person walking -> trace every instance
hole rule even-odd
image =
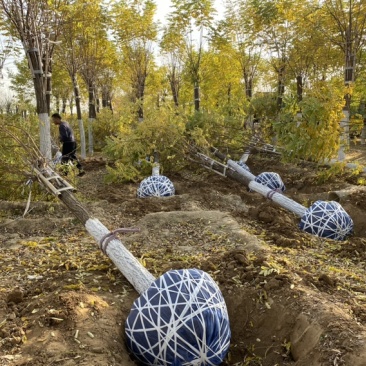
[[[58,113],[54,113],[51,117],[53,123],[59,127],[59,139],[62,144],[62,151],[61,149],[62,154],[61,163],[66,165],[69,161],[76,162],[76,167],[78,168],[79,172],[78,176],[84,176],[85,172],[82,167],[82,166],[76,156],[76,152],[77,146],[73,132],[71,127],[68,122],[62,121],[61,115]]]

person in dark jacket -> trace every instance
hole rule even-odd
[[[76,166],[79,171],[79,176],[86,174],[76,156],[76,152],[77,146],[74,136],[73,131],[68,122],[62,121],[61,115],[58,113],[54,113],[51,117],[54,124],[59,127],[59,138],[62,145],[62,156],[61,163],[64,164],[68,163],[69,161],[76,162]]]

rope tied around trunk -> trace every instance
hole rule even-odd
[[[275,188],[277,189],[270,190],[266,195],[267,198],[271,200],[272,200],[272,199],[274,195],[274,194],[278,193],[282,194],[282,190],[279,188]]]
[[[116,229],[103,236],[99,242],[99,246],[102,252],[107,256],[106,251],[111,240],[116,239],[118,239],[117,238],[116,234],[121,233],[135,232],[139,232],[141,230],[138,228],[120,228]]]

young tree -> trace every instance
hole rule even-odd
[[[298,3],[293,1],[283,0],[270,1],[268,0],[263,1],[249,0],[247,16],[253,18],[253,31],[256,32],[260,41],[265,46],[269,56],[269,62],[275,72],[277,81],[277,107],[279,111],[283,105],[283,96],[285,92],[289,54],[289,49],[296,35],[294,29],[294,24],[301,15],[297,11]]]
[[[40,151],[47,159],[51,159],[51,141],[49,115],[51,90],[52,62],[52,57],[57,40],[61,29],[62,11],[63,2],[59,0],[0,0],[0,4],[3,10],[3,14],[9,21],[9,27],[12,34],[20,40],[23,46],[26,55],[33,79],[34,88],[37,107],[37,113],[39,117],[40,139]]]
[[[182,49],[184,53],[185,68],[189,75],[194,89],[194,111],[200,111],[200,91],[201,73],[202,57],[204,50],[204,39],[207,35],[209,29],[213,23],[213,18],[215,11],[212,0],[196,0],[190,1],[172,0],[173,10],[169,17],[168,31],[174,34],[176,49]]]
[[[11,36],[4,32],[0,32],[0,79],[3,79],[4,75],[3,76],[4,67],[5,63],[14,52],[15,50],[15,46],[14,41]]]
[[[94,148],[93,125],[95,121],[97,113],[96,102],[96,83],[99,75],[104,68],[102,63],[109,56],[105,54],[105,50],[109,42],[107,35],[107,15],[105,10],[102,6],[102,2],[99,0],[88,1],[82,0],[81,3],[84,8],[83,15],[83,21],[78,24],[79,31],[75,41],[77,45],[77,56],[80,75],[84,82],[88,90],[88,134],[89,154],[94,154]],[[76,80],[74,80],[74,90],[76,85]]]
[[[348,145],[349,135],[350,111],[352,90],[355,81],[357,77],[357,66],[366,41],[365,35],[366,27],[366,2],[357,0],[327,0],[321,3],[324,16],[324,20],[322,29],[333,44],[340,48],[344,56],[344,84],[346,89],[345,96],[344,117],[341,122],[341,129],[343,127],[342,146]],[[342,161],[345,157],[342,147],[339,153],[339,157]]]
[[[153,64],[153,42],[156,41],[157,33],[157,27],[153,19],[156,11],[156,6],[152,0],[124,0],[115,5],[113,9],[113,28],[117,43],[117,47],[120,51],[122,55],[122,60],[123,70],[128,81],[129,87],[129,92],[132,102],[137,104],[137,112],[139,120],[142,121],[144,116],[144,111],[143,107],[147,77]]]
[[[84,125],[82,117],[81,104],[81,95],[78,80],[78,73],[81,68],[81,58],[79,57],[79,49],[78,38],[80,35],[86,15],[85,8],[86,5],[79,1],[76,1],[68,6],[65,14],[64,23],[64,32],[62,32],[60,39],[62,43],[62,46],[56,50],[56,59],[59,67],[65,69],[68,75],[67,77],[71,82],[75,102],[80,138],[80,143],[81,151],[80,155],[82,159],[86,159],[86,143]],[[64,92],[64,98],[67,97]],[[70,97],[68,92],[67,96]]]
[[[220,32],[232,46],[235,51],[234,56],[239,62],[244,83],[246,99],[251,100],[253,93],[254,81],[257,73],[262,51],[262,45],[258,40],[256,32],[254,30],[253,19],[247,15],[250,10],[246,1],[233,2],[232,0],[228,0],[226,4],[225,18],[221,27]]]
[[[55,56],[54,61],[53,84],[53,94],[56,104],[56,109],[58,113],[65,114],[66,112],[66,108],[71,95],[73,94],[72,85],[69,78],[67,71],[63,68],[59,67],[60,66],[57,58]]]
[[[174,32],[167,27],[165,27],[163,32],[163,36],[160,43],[160,47],[162,51],[163,61],[167,71],[166,76],[168,80],[174,104],[177,108],[180,104],[180,91],[182,86],[183,72],[184,63],[183,60],[183,52],[184,48],[182,43],[178,41],[180,40],[179,35],[175,35]]]
[[[288,61],[287,66],[289,78],[294,86],[293,93],[296,94],[298,104],[303,100],[304,89],[314,87],[320,80],[324,81],[330,79],[330,75],[334,76],[338,74],[339,67],[341,66],[339,50],[332,44],[321,29],[320,25],[321,19],[318,6],[319,5],[310,0],[299,4],[297,8],[298,15],[293,25],[293,30],[296,35],[289,46],[288,53]]]

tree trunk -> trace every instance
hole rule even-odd
[[[299,74],[296,78],[297,90],[297,100],[299,104],[302,101],[303,97],[303,77],[300,75]]]
[[[96,114],[95,97],[95,91],[93,82],[89,82],[89,87],[88,91],[89,99],[89,118],[91,118],[95,119],[96,118]]]
[[[281,206],[301,217],[305,214],[306,208],[302,205],[285,196],[281,193],[275,191],[259,183],[255,182],[255,176],[243,168],[235,162],[230,159],[227,161],[227,165],[245,179],[250,189],[259,193],[265,197],[270,199]],[[225,156],[216,150],[215,155],[224,159]]]
[[[285,70],[285,66],[283,65],[279,68],[278,75],[278,81],[277,100],[277,106],[278,110],[281,110],[283,105],[283,97],[285,90],[284,78]]]
[[[330,200],[340,202],[347,200],[348,200],[350,195],[353,195],[359,193],[365,194],[366,192],[366,187],[362,186],[351,186],[347,188],[342,190],[336,191],[332,191],[328,192],[328,200]]]
[[[104,246],[104,252],[112,261],[121,272],[136,290],[140,294],[149,288],[155,279],[155,278],[128,250],[119,239],[117,239],[113,234],[109,243]],[[62,190],[58,196],[59,198],[74,215],[84,225],[86,229],[97,242],[102,250],[102,247],[104,239],[112,234],[98,219],[90,217],[88,212],[69,190]],[[53,176],[56,174],[50,169],[46,169],[50,172],[49,176]],[[49,182],[56,182],[54,179]]]
[[[355,56],[353,51],[352,28],[352,17],[350,12],[348,27],[346,31],[345,64],[344,80],[344,84],[347,90],[344,97],[345,103],[343,110],[344,116],[340,122],[341,135],[340,136],[340,147],[338,153],[338,160],[343,161],[345,158],[345,149],[347,149],[350,143],[349,128],[350,117],[351,95],[350,90],[355,79]]]
[[[364,116],[363,120],[364,124],[361,134],[361,145],[365,145],[366,143],[366,116]]]
[[[48,114],[50,114],[52,89],[52,83],[50,65],[49,66],[49,71],[47,75],[46,76],[46,98],[47,110]]]
[[[139,104],[138,109],[138,118],[140,122],[143,121],[144,117],[144,110],[143,106],[144,102],[145,81],[145,77],[141,77],[141,81],[138,86],[137,90],[138,90],[137,96],[137,100]]]
[[[107,94],[106,90],[102,89],[102,108],[107,108],[108,106],[108,92]]]
[[[42,113],[38,113],[39,120],[40,138],[40,151],[43,156],[47,159],[50,160],[52,159],[51,146],[50,122],[49,118],[49,114],[46,112]]]
[[[88,121],[88,137],[89,155],[93,155],[94,153],[94,143],[93,130],[93,126],[95,119],[96,118],[90,118],[89,116]]]
[[[170,80],[170,85],[173,98],[174,103],[177,108],[179,105],[179,83],[176,79],[175,75],[171,75]]]
[[[81,99],[80,95],[79,86],[76,79],[75,75],[72,79],[73,84],[75,101],[77,117],[79,128],[80,137],[81,153],[81,158],[84,159],[86,158],[86,143],[84,126],[82,118],[81,107],[81,102],[80,104]]]
[[[155,277],[144,267],[141,264],[123,244],[119,239],[115,238],[110,241],[106,250],[106,254],[140,295],[149,288],[155,280]],[[86,229],[98,243],[111,232],[97,219],[91,217],[85,224]]]
[[[174,103],[177,108],[179,105],[179,81],[177,77],[177,71],[175,66],[172,66],[172,68],[171,72],[168,76],[169,81],[172,94]]]
[[[361,145],[365,145],[366,143],[366,102],[364,98],[361,98],[359,109],[359,113],[362,115],[363,119],[363,127],[361,132],[360,141]]]
[[[81,150],[80,155],[81,159],[86,159],[86,144],[85,133],[84,124],[82,119],[78,119],[78,123],[80,136],[80,142]]]
[[[73,96],[71,95],[69,99],[69,103],[70,115],[73,116]]]
[[[97,96],[96,99],[96,113],[100,113],[100,100]]]
[[[45,158],[50,160],[52,159],[51,146],[51,140],[50,123],[48,115],[48,111],[47,100],[44,85],[44,76],[42,67],[39,56],[39,51],[36,47],[28,50],[28,57],[29,65],[32,71],[33,75],[33,80],[36,99],[36,110],[39,117],[40,141],[40,151]]]
[[[245,85],[245,93],[247,100],[251,100],[252,96],[253,82],[253,80],[244,68],[243,73]]]
[[[93,127],[93,124],[96,118],[95,98],[94,91],[94,87],[93,82],[89,82],[89,108],[88,129],[88,134],[89,150],[89,154],[93,156],[94,150]]]
[[[226,177],[226,176],[231,178],[239,182],[247,185],[250,181],[245,177],[244,177],[235,171],[229,168],[225,165],[220,163],[201,154],[196,154],[196,158],[200,159],[200,164],[212,170],[221,175]]]
[[[56,102],[56,110],[59,114],[60,112],[60,96],[58,93],[56,96],[55,94]]]
[[[80,101],[81,99],[79,87],[78,83],[75,76],[72,79],[72,84],[74,88],[74,92],[76,109],[76,113],[77,119],[81,119],[81,105]]]
[[[199,82],[195,82],[194,87],[194,108],[197,113],[200,109],[200,89]]]
[[[67,102],[67,98],[65,97],[63,97],[62,100],[62,112],[60,113],[65,114],[66,112]]]

